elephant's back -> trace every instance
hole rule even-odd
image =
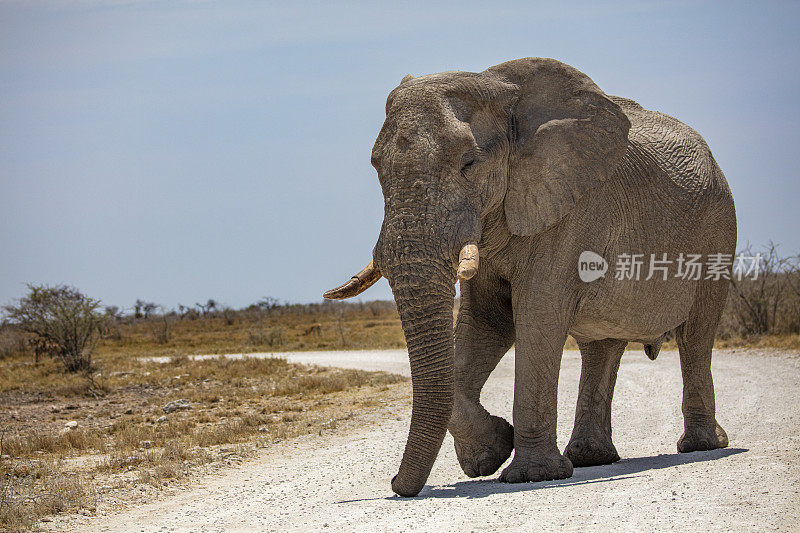
[[[675,118],[660,112],[648,110],[632,100],[615,96],[608,97],[620,106],[629,119],[631,126],[629,133],[629,140],[638,154],[628,154],[634,157],[649,159],[655,163],[675,185],[691,193],[703,196],[710,195],[716,197],[721,194],[730,198],[730,190],[723,174],[704,139],[692,128]]]
[[[683,243],[684,247],[701,246],[718,251],[734,251],[736,239],[736,220],[734,203],[727,181],[703,138],[693,129],[676,119],[663,113],[647,110],[634,101],[618,97],[610,97],[627,115],[631,124],[627,152],[609,189],[612,200],[617,199],[618,208],[624,211],[629,199],[634,198],[646,207],[647,215],[630,215],[635,230],[646,233],[649,228],[655,237],[665,227],[680,228],[680,233],[688,233],[703,242]]]

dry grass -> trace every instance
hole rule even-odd
[[[231,456],[242,458],[254,448],[306,433],[335,429],[338,421],[345,420],[388,395],[408,395],[402,377],[386,373],[334,369],[292,364],[276,358],[217,358],[194,360],[181,355],[162,363],[102,351],[97,357],[97,369],[91,377],[64,374],[54,360],[34,365],[30,360],[17,357],[0,361],[0,424],[5,430],[0,461],[0,476],[4,484],[0,504],[0,529],[21,529],[54,512],[94,509],[99,483],[109,487],[148,485],[159,488],[194,471],[199,466]],[[191,408],[164,414],[163,405],[177,399],[188,400]],[[76,428],[66,429],[66,422],[77,421]]]
[[[783,335],[754,335],[746,337],[736,337],[724,339],[717,338],[715,345],[716,348],[765,348],[787,350],[800,350],[800,334],[787,334]]]
[[[86,508],[90,509],[94,507],[93,493],[87,482],[83,477],[65,475],[63,460],[50,458],[32,459],[14,459],[5,454],[3,449],[4,458],[0,459],[0,472],[3,478],[0,482],[0,529],[12,531],[22,530],[33,524],[36,518],[46,515]]]
[[[369,304],[329,305],[310,310],[306,307],[292,306],[268,313],[251,310],[232,311],[204,317],[189,316],[182,318],[176,315],[158,316],[147,319],[135,319],[127,318],[115,321],[97,349],[97,353],[120,354],[145,352],[149,355],[165,356],[202,353],[210,354],[353,349],[404,348],[405,344],[399,318],[393,304],[385,302],[370,302]],[[167,333],[162,330],[166,323]]]

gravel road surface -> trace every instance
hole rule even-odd
[[[389,482],[399,464],[410,418],[410,408],[374,415],[378,420],[365,420],[362,428],[326,436],[309,436],[270,448],[263,455],[160,500],[107,516],[81,519],[80,530],[140,532],[163,531],[473,531],[496,530],[525,531],[800,531],[800,354],[759,350],[718,350],[712,363],[717,393],[717,418],[730,437],[730,448],[708,452],[676,454],[676,442],[682,431],[680,370],[676,351],[665,351],[652,363],[640,352],[627,352],[623,358],[613,404],[615,444],[623,460],[613,465],[576,469],[572,479],[524,484],[500,484],[492,478],[473,480],[466,477],[457,464],[452,439],[448,436],[426,486],[418,497],[406,500],[392,495]],[[290,361],[409,374],[406,351],[325,352],[281,354]],[[573,422],[580,366],[579,352],[564,352],[559,391],[559,445],[563,449],[569,438]],[[508,353],[484,388],[484,403],[491,412],[511,418],[514,353]]]

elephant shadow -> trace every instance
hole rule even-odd
[[[611,482],[639,477],[644,472],[694,463],[717,460],[750,451],[744,448],[725,448],[708,451],[699,452],[664,454],[653,456],[622,459],[610,465],[575,468],[573,476],[567,479],[525,483],[499,483],[496,478],[464,481],[460,481],[450,485],[436,486],[425,486],[418,496],[409,498],[401,498],[395,495],[382,498],[369,498],[339,501],[339,504],[381,499],[402,501],[431,498],[481,498],[498,494],[512,493],[589,484]]]
[[[480,498],[497,494],[539,490],[552,488],[611,482],[638,477],[644,472],[699,462],[716,460],[750,451],[743,448],[725,448],[702,452],[663,454],[652,456],[623,459],[610,465],[575,468],[573,476],[567,479],[517,484],[500,483],[493,479],[462,481],[449,485],[432,487],[427,485],[416,498]],[[398,498],[393,495],[390,499]]]

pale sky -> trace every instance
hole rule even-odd
[[[292,302],[319,301],[323,291],[346,280],[368,261],[382,220],[382,196],[370,159],[371,146],[384,118],[385,98],[407,72],[416,75],[449,70],[479,71],[506,60],[529,56],[554,57],[587,73],[605,92],[627,97],[688,122],[705,137],[730,183],[737,206],[740,242],[761,246],[773,239],[786,254],[799,252],[800,146],[800,3],[794,2],[557,2],[389,2],[379,9],[371,3],[152,1],[0,1],[0,305],[25,294],[25,283],[69,283],[109,305],[129,307],[138,297],[170,307],[213,299],[238,308],[267,295]],[[387,299],[392,296],[385,280],[363,294],[364,299]]]

